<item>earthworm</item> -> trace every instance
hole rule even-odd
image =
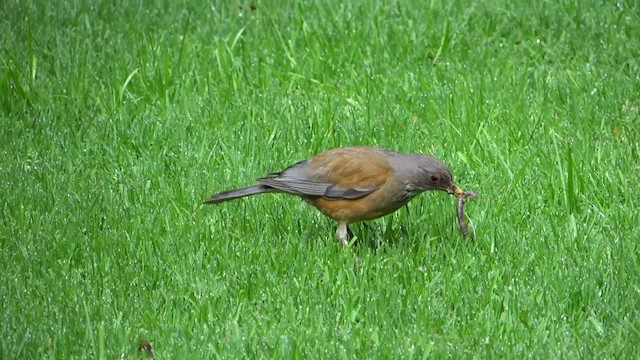
[[[473,191],[466,191],[458,196],[457,214],[461,233],[465,236],[469,235],[468,234],[468,227],[465,220],[464,215],[464,205],[469,197],[473,197],[475,198],[479,196]]]

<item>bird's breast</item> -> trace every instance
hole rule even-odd
[[[384,186],[365,196],[357,199],[330,199],[322,197],[309,198],[305,199],[324,214],[338,221],[355,222],[374,219],[386,215],[395,211],[408,202],[414,196],[406,197],[404,187],[399,186],[392,181],[388,181]]]

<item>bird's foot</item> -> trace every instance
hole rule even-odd
[[[342,245],[347,246],[349,245],[349,240],[353,235],[353,234],[347,224],[340,222],[336,231],[336,236],[338,240],[338,241],[342,243]]]

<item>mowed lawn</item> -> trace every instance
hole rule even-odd
[[[140,359],[152,354],[158,359],[267,358],[301,359],[548,358],[638,359],[640,355],[640,9],[635,1],[306,1],[0,1],[0,244],[0,359]],[[258,178],[328,149],[348,145],[370,145],[437,156],[450,166],[457,184],[480,195],[465,206],[472,236],[461,237],[455,213],[456,199],[443,192],[425,193],[392,215],[352,227],[358,239],[346,249],[334,241],[335,223],[295,197],[272,193],[212,206],[200,205],[212,193],[252,184]]]

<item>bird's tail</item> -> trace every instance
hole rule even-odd
[[[204,204],[214,204],[243,197],[264,193],[273,192],[278,190],[271,187],[262,185],[258,185],[234,190],[227,191],[212,195],[210,198],[204,201]]]

